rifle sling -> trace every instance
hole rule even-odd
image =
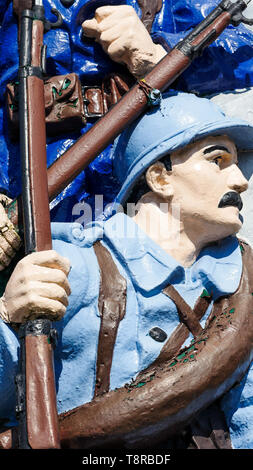
[[[100,269],[100,273],[101,279],[98,306],[101,317],[101,323],[100,327],[98,349],[97,354],[96,381],[94,397],[98,396],[109,391],[110,379],[110,373],[115,342],[120,321],[124,318],[126,303],[126,280],[120,274],[109,252],[99,241],[94,244],[94,249]]]
[[[99,241],[94,244],[94,249],[98,262],[100,270],[100,287],[98,307],[101,318],[97,357],[95,397],[109,391],[110,381],[110,373],[115,342],[119,325],[125,314],[126,296],[126,281],[120,274],[109,252]],[[166,342],[160,354],[154,363],[154,366],[164,360],[168,361],[172,356],[178,352],[188,336],[190,331],[195,337],[202,333],[202,328],[199,322],[203,316],[211,301],[211,297],[198,297],[193,311],[172,285],[168,285],[163,291],[164,294],[171,298],[176,305],[180,319],[180,323]],[[144,370],[139,375],[145,374]]]
[[[94,244],[94,249],[100,269],[100,285],[98,305],[101,317],[101,321],[97,356],[96,379],[94,398],[103,394],[109,391],[110,381],[110,373],[115,342],[120,321],[124,318],[126,306],[126,281],[120,274],[109,252],[99,241]],[[231,442],[228,428],[223,414],[218,402],[215,402],[205,410],[189,425],[190,437],[190,442],[185,443],[184,433],[174,437],[173,442],[174,446],[180,448],[181,445],[190,448],[206,449],[217,448],[215,449],[224,448],[231,449]],[[193,311],[171,284],[162,291],[174,301],[178,309],[179,315],[181,322],[165,344],[159,356],[153,365],[158,364],[162,360],[169,360],[172,356],[173,352],[178,352],[184,342],[187,338],[190,332],[197,334],[201,333],[202,329],[199,322],[204,315],[212,299],[212,296],[201,296],[197,299]],[[142,371],[139,375],[140,378],[146,371]]]

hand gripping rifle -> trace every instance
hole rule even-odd
[[[51,237],[47,177],[44,87],[43,77],[45,66],[45,47],[43,43],[44,29],[52,26],[49,22],[45,21],[42,0],[34,0],[32,9],[23,10],[20,23],[19,101],[20,131],[20,150],[22,173],[22,201],[25,255],[33,252],[52,249]],[[18,447],[29,449],[51,449],[60,447],[59,440],[58,422],[52,349],[53,338],[51,322],[42,315],[39,319],[28,321],[19,327],[20,349],[20,372],[16,378],[18,400],[16,409],[19,421],[18,434]],[[52,25],[57,27],[60,20],[58,15],[58,21]]]
[[[138,118],[148,105],[158,102],[160,93],[170,86],[187,68],[196,57],[201,55],[202,51],[216,39],[230,23],[237,27],[241,22],[252,26],[253,22],[242,14],[251,0],[238,0],[234,2],[227,0],[223,0],[220,4],[197,26],[164,57],[145,77],[136,84],[101,118],[60,157],[48,168],[48,184],[50,201],[55,198],[72,180],[120,134],[125,127]]]

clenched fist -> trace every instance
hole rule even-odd
[[[67,278],[70,268],[70,264],[67,258],[61,256],[53,250],[39,252],[33,253],[23,258],[16,266],[7,284],[4,295],[1,299],[0,316],[6,323],[22,323],[28,320],[32,320],[42,316],[52,320],[59,320],[64,316],[68,302],[68,297],[70,294],[70,286]]]
[[[136,78],[140,78],[150,71],[153,66],[161,60],[167,54],[161,45],[154,44],[150,35],[136,13],[133,7],[125,5],[117,6],[106,6],[98,8],[93,19],[84,21],[82,25],[84,34],[88,37],[93,37],[100,43],[104,50],[109,55],[112,60],[127,65],[128,69]]]

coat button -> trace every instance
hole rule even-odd
[[[154,327],[149,331],[149,335],[156,341],[160,342],[164,342],[166,340],[167,336],[167,335],[162,329],[158,327]]]

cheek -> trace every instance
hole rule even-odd
[[[178,171],[175,175],[175,182],[178,189],[182,196],[191,195],[197,198],[211,199],[214,200],[217,192],[218,187],[221,183],[219,176],[220,171],[218,167],[205,162],[196,162],[188,167],[184,167],[184,171]]]
[[[197,173],[201,172],[202,170],[203,172],[203,165],[200,163],[195,163],[192,168],[193,171]]]
[[[208,162],[195,162],[195,163],[182,171],[175,172],[174,187],[174,196],[176,196],[174,200],[180,204],[183,211],[194,215],[201,214],[208,212],[217,213],[219,201],[221,197],[227,190],[227,188],[222,174],[217,166]]]
[[[206,161],[207,162],[197,162],[192,165],[191,172],[191,181],[193,186],[204,196],[210,194],[214,200],[218,198],[222,195],[227,191],[227,176],[225,170],[221,170],[215,163],[211,163]],[[189,170],[187,172],[190,177]]]

